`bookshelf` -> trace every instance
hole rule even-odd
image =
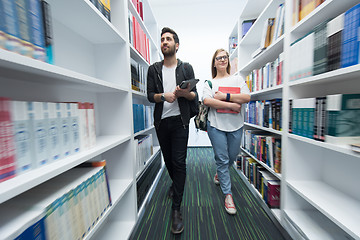
[[[36,187],[64,174],[80,164],[94,158],[106,159],[109,185],[111,195],[112,205],[92,229],[85,238],[110,238],[127,239],[131,232],[139,216],[136,198],[137,193],[136,186],[137,176],[144,173],[135,172],[135,150],[134,138],[141,134],[153,134],[154,153],[148,161],[145,171],[155,155],[161,151],[157,141],[154,127],[150,127],[138,133],[134,133],[133,114],[132,103],[149,105],[145,94],[134,91],[131,87],[131,80],[130,57],[147,69],[149,64],[130,43],[129,34],[128,16],[129,10],[137,19],[142,29],[149,39],[150,59],[151,63],[160,60],[161,56],[159,50],[159,30],[148,0],[143,0],[144,21],[140,17],[131,1],[111,1],[111,21],[104,17],[102,13],[88,0],[46,0],[50,6],[53,32],[53,47],[54,61],[53,65],[39,61],[8,51],[0,49],[0,96],[23,101],[66,102],[93,102],[95,106],[96,145],[91,148],[31,170],[6,181],[0,184],[0,208],[7,205],[15,198],[32,192]],[[4,223],[5,216],[1,216],[0,222]],[[14,224],[13,229],[23,228]],[[26,211],[15,214],[27,214]]]
[[[241,32],[242,21],[253,18],[258,18],[243,39],[239,33],[239,43],[237,48],[231,56],[233,58],[238,57],[238,69],[237,73],[245,78],[252,70],[256,69],[277,58],[280,53],[284,51],[283,84],[250,93],[253,100],[266,100],[276,98],[282,98],[282,131],[261,127],[253,124],[245,123],[245,129],[257,129],[281,136],[282,155],[281,160],[281,204],[276,214],[271,211],[265,203],[263,206],[267,212],[274,213],[273,217],[285,228],[294,239],[360,239],[360,231],[356,224],[359,220],[360,207],[360,194],[355,190],[358,186],[355,180],[360,164],[360,154],[353,151],[347,145],[337,145],[319,141],[289,133],[289,100],[323,96],[341,93],[345,94],[360,93],[359,76],[359,64],[292,81],[290,81],[290,75],[289,62],[291,62],[291,44],[309,32],[317,25],[327,20],[334,18],[360,2],[354,1],[326,0],[300,21],[292,26],[292,10],[294,1],[266,1],[261,4],[248,0],[235,26],[238,30],[233,30],[230,36]],[[263,23],[262,19],[275,16],[276,6],[285,2],[285,19],[284,34],[253,59],[250,54],[257,49],[262,33]],[[253,188],[243,173],[239,172],[247,184]],[[254,188],[252,193],[262,199]]]

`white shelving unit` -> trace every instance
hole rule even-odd
[[[107,163],[107,169],[112,205],[86,237],[88,239],[124,239],[128,238],[138,218],[136,195],[135,148],[133,138],[139,134],[153,133],[153,142],[155,153],[160,151],[153,126],[137,134],[134,134],[132,103],[149,104],[145,94],[135,92],[131,88],[130,56],[145,67],[150,66],[131,45],[129,41],[128,10],[136,17],[150,41],[150,55],[151,62],[160,61],[159,42],[159,31],[148,0],[143,0],[144,14],[144,21],[140,18],[131,1],[123,1],[117,0],[111,1],[111,22],[107,20],[89,0],[47,0],[51,8],[51,12],[54,44],[54,66],[46,63],[0,49],[0,96],[16,100],[31,101],[62,102],[93,102],[95,106],[96,128],[97,141],[94,147],[71,156],[35,169],[4,182],[0,183],[0,205],[7,203],[14,197],[21,196],[24,192],[31,193],[31,189],[53,178],[94,157],[105,159]]]
[[[254,69],[258,68],[275,59],[283,51],[285,55],[284,66],[284,76],[282,85],[252,93],[252,100],[265,100],[275,98],[282,98],[282,131],[276,131],[251,124],[245,124],[245,128],[254,128],[280,135],[282,140],[281,185],[281,204],[278,215],[274,215],[294,239],[360,239],[360,229],[357,224],[360,220],[360,196],[357,184],[356,177],[360,168],[360,155],[350,150],[348,146],[335,145],[306,138],[288,133],[289,125],[289,99],[296,99],[329,95],[339,93],[360,93],[360,85],[358,81],[360,75],[360,66],[357,65],[289,82],[289,69],[286,64],[291,61],[290,56],[290,44],[310,31],[318,24],[339,15],[360,2],[356,0],[343,1],[339,0],[327,0],[319,6],[301,21],[292,26],[292,7],[293,1],[274,0],[270,1],[249,1],[245,5],[238,22],[234,26],[241,32],[242,21],[257,18],[254,24],[243,39],[239,36],[239,45],[230,58],[238,57],[239,74],[245,78]],[[285,2],[285,33],[264,51],[252,60],[251,53],[257,49],[262,32],[263,23],[266,18],[275,16],[276,8],[279,4]],[[254,196],[258,195],[254,189]],[[231,36],[237,31],[233,30]]]

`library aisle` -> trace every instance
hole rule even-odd
[[[164,170],[143,215],[139,220],[132,233],[129,239],[209,239],[241,239],[272,240],[291,239],[278,223],[277,224],[271,220],[257,200],[242,180],[234,168],[231,167],[232,187],[235,204],[238,211],[236,215],[231,215],[227,214],[223,206],[224,198],[219,187],[214,184],[212,179],[215,172],[215,166],[213,150],[209,147],[201,147],[199,148],[189,148],[187,159],[187,176],[182,206],[182,212],[184,224],[184,232],[180,235],[173,235],[170,230],[171,200],[167,195],[170,184],[170,178],[165,168]]]

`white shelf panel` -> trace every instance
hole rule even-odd
[[[130,136],[99,136],[96,141],[97,141],[96,145],[92,148],[59,160],[55,162],[52,162],[46,165],[32,170],[1,183],[0,184],[0,203],[2,203],[54,177],[61,174],[70,169],[96,156],[125,142],[130,140]]]
[[[279,5],[285,1],[282,0],[270,0],[272,1],[268,1],[268,3],[264,10],[259,15],[254,23],[242,40],[239,43],[239,45],[259,45],[261,37],[260,35],[259,37],[259,33],[262,33],[262,30],[264,26],[265,21],[269,18],[271,18],[275,17],[276,13],[276,11]]]
[[[123,239],[128,239],[135,225],[135,221],[107,221],[106,224],[106,231],[101,231],[101,239],[104,240]]]
[[[321,182],[309,181],[288,181],[288,185],[296,192],[307,201],[332,221],[354,238],[360,239],[360,230],[359,226],[360,218],[360,201],[352,198],[344,194],[340,191],[326,184]]]
[[[323,84],[337,82],[344,82],[346,81],[355,79],[360,77],[360,64],[352,66],[344,68],[343,68],[328,72],[318,75],[305,78],[289,82],[289,86],[292,87],[306,85]]]
[[[277,173],[267,165],[259,160],[253,155],[248,151],[245,149],[241,147],[240,149],[251,157],[255,160],[262,166],[268,170],[269,172],[280,180],[282,179],[282,178],[281,174]]]
[[[262,130],[273,133],[278,135],[282,135],[282,131],[280,131],[270,128],[259,126],[254,124],[248,123],[245,122],[244,125],[248,126]]]
[[[261,95],[277,93],[281,93],[283,89],[283,84],[275,86],[269,88],[263,89],[259,91],[251,92],[250,95],[253,96],[257,96]]]
[[[321,213],[317,211],[305,210],[283,210],[287,216],[289,222],[298,230],[301,235],[306,237],[312,240],[321,240],[325,239],[330,240],[344,240],[349,238],[345,238],[344,234],[339,233],[329,221]]]
[[[138,97],[147,98],[147,95],[144,93],[138,91],[132,90],[132,94],[138,96]]]
[[[109,179],[109,183],[111,196],[112,204],[112,208],[115,208],[116,206],[123,197],[127,192],[129,190],[133,183],[133,180],[131,179]]]
[[[153,146],[153,155],[147,160],[145,165],[143,169],[136,174],[136,179],[138,179],[138,178],[147,168],[150,164],[154,158],[158,153],[160,150],[160,146]]]
[[[317,146],[323,148],[341,153],[359,158],[360,158],[360,153],[359,153],[352,151],[349,145],[336,145],[325,142],[318,141],[308,138],[292,134],[286,133],[289,135],[289,139],[293,139],[302,142]]]
[[[240,73],[246,75],[252,71],[252,70],[257,69],[263,66],[265,66],[266,63],[274,61],[279,55],[279,54],[283,52],[284,40],[284,35],[282,35],[273,43],[268,47],[261,53],[256,57],[249,62],[244,66],[240,68]]]
[[[290,31],[293,34],[305,34],[313,29],[317,25],[327,20],[335,17],[344,12],[353,6],[358,3],[358,0],[349,0],[345,1],[337,0],[327,0],[323,2],[323,3],[310,13],[303,19],[292,27]]]
[[[51,5],[51,11],[53,18],[57,20],[77,33],[89,41],[95,44],[114,43],[125,42],[123,35],[108,21],[92,3],[88,0],[50,0],[46,1]],[[81,21],[79,19],[85,19]]]
[[[234,167],[242,179],[246,182],[245,184],[249,187],[251,192],[258,198],[261,200],[266,208],[269,209],[276,219],[280,222],[281,220],[281,210],[279,209],[273,208],[269,208],[264,201],[261,194],[259,192],[254,186],[255,185],[251,184],[243,173],[244,172],[242,172]]]
[[[97,92],[117,92],[122,91],[127,92],[128,90],[123,88],[119,85],[98,79],[60,67],[46,63],[8,51],[0,49],[0,64],[1,76],[10,79],[22,79],[23,81],[55,85],[58,87],[76,87],[86,91]]]
[[[152,127],[143,130],[135,133],[134,135],[135,137],[139,135],[141,135],[155,128],[153,127],[155,126],[150,126]]]

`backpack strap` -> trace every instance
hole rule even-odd
[[[206,83],[207,81],[209,86],[212,90],[212,82],[209,80],[205,80]]]

